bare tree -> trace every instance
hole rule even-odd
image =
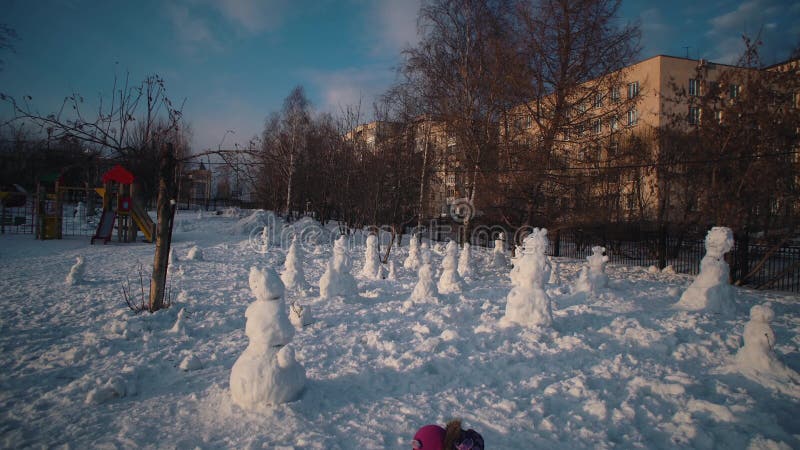
[[[511,18],[515,32],[511,34],[513,42],[508,44],[519,51],[511,66],[517,70],[510,78],[509,94],[515,97],[514,104],[519,106],[509,111],[503,122],[504,145],[500,160],[505,177],[506,195],[512,202],[499,205],[501,209],[524,211],[524,217],[516,217],[522,224],[531,224],[535,220],[545,222],[579,220],[581,201],[574,196],[587,195],[595,189],[588,185],[596,180],[602,164],[611,165],[624,160],[618,152],[614,132],[610,136],[594,131],[616,121],[635,103],[618,94],[619,82],[624,76],[623,68],[631,63],[638,52],[638,27],[630,24],[620,26],[618,15],[620,0],[520,0],[515,2]],[[611,172],[612,180],[618,174]]]
[[[483,175],[493,161],[497,140],[497,128],[501,112],[508,107],[505,95],[509,57],[513,50],[509,45],[506,7],[508,2],[479,0],[439,0],[424,4],[419,13],[419,28],[420,42],[416,47],[405,50],[406,61],[403,72],[419,91],[428,119],[444,125],[446,136],[444,150],[451,165],[450,169],[457,178],[458,192],[474,204],[478,199],[478,187]],[[471,215],[466,218],[465,231],[469,231]]]
[[[182,115],[181,108],[176,108],[167,95],[164,80],[155,74],[147,77],[138,85],[130,86],[128,76],[120,85],[115,77],[111,98],[107,101],[101,97],[95,115],[86,115],[84,111],[84,98],[76,93],[66,97],[58,113],[43,115],[30,105],[32,97],[27,95],[20,101],[6,94],[0,94],[0,99],[11,105],[15,114],[13,121],[32,125],[49,141],[73,141],[95,149],[101,154],[114,158],[136,158],[153,152],[156,144],[162,142],[158,168],[158,184],[156,253],[150,289],[149,311],[154,312],[164,307],[167,267],[166,256],[169,252],[176,197],[177,160],[174,145],[166,140],[178,140],[186,135],[180,132]]]
[[[0,24],[0,51],[14,51],[14,43],[18,38],[16,31],[12,28],[4,24]],[[4,67],[4,60],[0,58],[0,72]]]
[[[669,122],[660,131],[658,169],[659,220],[682,227],[700,224],[702,228],[715,224],[733,227],[740,249],[734,267],[734,277],[741,279],[749,273],[747,249],[752,236],[756,234],[771,243],[780,243],[797,232],[800,198],[797,175],[800,171],[800,159],[798,155],[800,116],[797,94],[800,90],[797,63],[764,67],[758,54],[759,40],[744,37],[746,49],[736,66],[717,66],[713,76],[708,64],[699,64],[688,87],[683,80],[673,80],[668,101],[673,107]]]
[[[263,156],[270,164],[274,164],[276,169],[280,171],[285,189],[285,200],[283,208],[288,218],[292,214],[293,190],[296,182],[295,175],[306,150],[307,138],[311,126],[310,105],[301,86],[294,88],[285,100],[280,114],[274,114],[267,120],[262,138],[263,150]]]

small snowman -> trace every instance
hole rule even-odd
[[[72,266],[65,281],[67,285],[76,285],[82,283],[85,271],[85,259],[81,256],[76,257],[76,263]]]
[[[458,259],[458,274],[463,278],[472,277],[474,273],[474,269],[472,261],[470,244],[467,242],[465,242]]]
[[[365,255],[364,264],[361,272],[361,276],[368,279],[380,279],[382,274],[382,267],[379,254],[378,243],[376,235],[370,234],[367,238],[365,248]]]
[[[492,266],[496,268],[507,268],[509,264],[505,249],[505,238],[503,233],[500,233],[495,241],[494,248],[492,254]]]
[[[510,274],[513,287],[508,295],[505,314],[501,321],[502,326],[514,324],[535,328],[549,328],[553,322],[551,300],[545,291],[544,286],[550,275],[550,266],[546,254],[548,243],[547,230],[535,228],[532,233],[525,238],[521,252],[517,257],[517,261]]]
[[[439,292],[443,294],[458,293],[462,291],[462,281],[457,270],[457,262],[458,246],[456,242],[452,240],[448,242],[445,252],[445,256],[442,262],[443,270],[437,286]]]
[[[419,240],[416,235],[412,235],[409,242],[409,253],[403,264],[404,268],[408,270],[417,270],[421,263],[419,257]]]
[[[344,297],[354,295],[358,293],[357,283],[350,272],[351,268],[351,264],[345,236],[341,235],[334,243],[333,254],[328,263],[326,271],[321,278],[319,282],[320,294],[320,298],[329,298],[337,296],[342,296]]]
[[[603,289],[607,288],[609,280],[605,272],[605,266],[609,260],[608,256],[604,254],[607,248],[600,246],[594,246],[592,249],[593,254],[586,257],[587,261],[587,265],[583,267],[575,286],[575,292],[586,292],[594,294]]]
[[[310,310],[308,306],[302,306],[296,302],[290,303],[289,312],[289,317],[290,321],[297,329],[301,329],[305,326],[312,324],[313,320]]]

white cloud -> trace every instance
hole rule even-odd
[[[766,6],[762,4],[762,0],[753,0],[739,5],[735,10],[710,19],[710,22],[713,28],[709,33],[713,33],[720,30],[740,28],[745,26],[755,18],[757,18]]]
[[[216,51],[222,50],[231,35],[253,35],[277,29],[281,24],[286,13],[287,0],[182,0],[165,6],[165,11],[182,48],[186,53],[193,54],[203,53],[210,49]],[[214,20],[220,17],[224,20]]]
[[[643,34],[654,33],[662,33],[671,29],[665,22],[660,10],[656,8],[651,8],[644,11],[640,14],[641,26]]]
[[[320,97],[322,104],[318,105],[319,110],[336,114],[349,106],[354,107],[360,105],[361,114],[364,120],[369,120],[373,113],[373,104],[376,100],[388,87],[394,79],[394,74],[391,69],[378,67],[365,67],[361,68],[350,68],[328,72],[312,71],[308,73],[308,79],[320,92]]]
[[[367,28],[376,38],[374,52],[398,52],[408,46],[414,45],[418,42],[417,29],[417,19],[421,0],[379,0],[371,3],[371,8],[366,16],[368,21]]]
[[[166,6],[166,13],[172,25],[179,43],[184,51],[191,53],[203,48],[218,50],[222,48],[220,42],[216,39],[209,26],[204,20],[191,14],[190,10],[187,6],[178,4],[170,4]]]
[[[216,8],[230,22],[235,26],[243,28],[247,32],[254,34],[277,27],[282,21],[283,16],[285,12],[286,0],[209,0],[209,5]]]
[[[725,63],[735,63],[744,50],[744,46],[742,36],[745,35],[752,39],[759,38],[762,43],[760,50],[762,62],[771,63],[788,57],[790,50],[798,41],[800,31],[796,25],[800,19],[797,8],[788,8],[779,0],[751,0],[737,5],[734,9],[709,19],[710,30],[705,34],[712,44],[712,49],[708,55],[711,59]]]

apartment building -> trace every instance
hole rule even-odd
[[[552,150],[558,162],[553,167],[563,179],[579,179],[583,194],[562,186],[550,186],[550,190],[562,198],[553,199],[565,208],[579,209],[581,205],[575,203],[583,196],[584,202],[604,206],[614,216],[605,218],[610,220],[653,219],[659,206],[659,191],[663,186],[655,165],[647,166],[648,161],[656,163],[659,151],[658,130],[671,126],[687,130],[707,119],[722,120],[720,110],[705,113],[691,100],[713,90],[723,99],[734,100],[741,94],[742,85],[738,80],[749,70],[702,60],[657,55],[622,69],[602,79],[588,81],[573,93],[563,126],[558,128]],[[502,137],[524,151],[516,152],[525,156],[525,147],[530,152],[536,151],[536,145],[551,124],[529,104],[512,109],[501,133]],[[633,138],[646,143],[639,151],[651,152],[649,156],[620,152],[620,147],[628,145]],[[536,104],[548,107],[548,98]]]
[[[734,103],[741,94],[747,77],[753,70],[703,60],[657,55],[624,68],[603,78],[586,82],[566,101],[568,110],[561,123],[554,127],[543,109],[554,108],[550,98],[512,108],[498,124],[498,166],[492,170],[493,184],[497,186],[536,184],[541,193],[531,200],[545,211],[557,211],[565,222],[587,220],[588,216],[606,215],[597,219],[607,221],[654,220],[663,204],[666,188],[657,163],[664,143],[660,130],[668,128],[688,131],[710,120],[723,121],[722,108],[704,110],[698,99],[711,92],[723,104]],[[466,169],[455,138],[448,133],[446,125],[420,116],[412,127],[418,155],[426,155],[431,177],[426,194],[424,216],[430,218],[448,216],[449,206],[460,201],[467,195]],[[372,122],[352,131],[371,148],[398,130],[387,124]],[[670,200],[669,208],[685,211],[700,207],[692,203],[691,192],[685,192]],[[798,60],[773,65],[765,70],[789,72],[798,70]],[[543,139],[552,140],[551,153],[546,159],[539,158]],[[500,198],[493,198],[488,203],[518,207]],[[498,187],[488,195],[505,196],[507,190]],[[582,209],[589,212],[585,217],[578,217]],[[795,106],[800,106],[800,95],[796,95]]]

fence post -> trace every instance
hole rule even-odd
[[[734,282],[742,279],[742,277],[746,276],[749,271],[749,235],[748,230],[746,227],[742,233],[735,237],[736,248],[733,274]]]
[[[657,247],[658,261],[659,269],[664,269],[666,266],[667,254],[667,228],[666,224],[660,224],[658,230]]]
[[[560,235],[560,229],[557,229],[555,232],[553,247],[553,256],[555,257],[559,257],[560,255],[560,242],[561,244]]]

